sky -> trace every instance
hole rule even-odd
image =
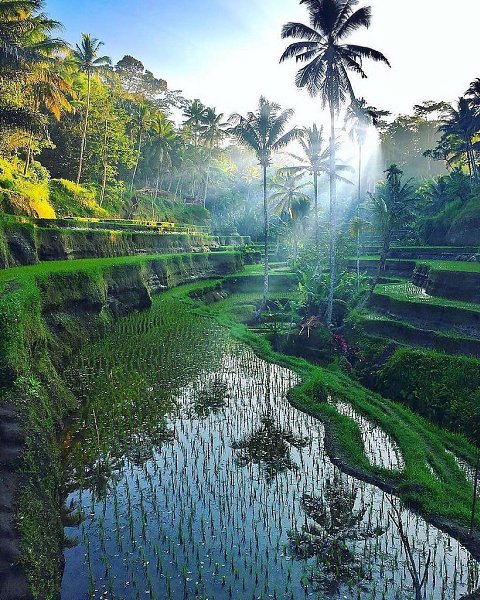
[[[187,98],[197,98],[227,115],[234,112],[244,113],[255,108],[261,94],[285,107],[295,109],[295,125],[306,125],[319,118],[322,111],[319,99],[311,99],[306,91],[296,89],[294,82],[296,67],[294,62],[279,64],[279,58],[287,43],[279,37],[282,25],[289,21],[307,21],[306,8],[294,0],[46,0],[46,12],[65,25],[64,37],[71,43],[77,42],[84,31],[105,42],[104,52],[116,62],[125,54],[132,54],[157,76],[167,80],[170,89],[180,89]],[[454,100],[464,92],[472,80],[480,76],[480,62],[478,58],[478,24],[480,20],[480,0],[384,0],[365,0],[373,9],[372,27],[355,34],[351,41],[381,50],[390,60],[392,69],[380,64],[365,63],[368,80],[352,79],[357,96],[366,98],[369,103],[397,114],[410,112],[414,104],[427,100]]]

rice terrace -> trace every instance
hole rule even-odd
[[[459,0],[453,7],[441,1],[332,0],[190,1],[0,0],[0,600],[480,600],[480,80],[476,45],[480,8],[471,0]]]

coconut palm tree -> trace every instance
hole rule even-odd
[[[45,4],[44,0],[0,0],[0,71],[12,73],[24,70],[26,66],[43,62],[56,50],[63,50],[67,47],[64,41],[49,37],[52,32],[61,28],[61,24],[40,12]]]
[[[217,115],[215,108],[207,107],[204,111],[200,128],[202,140],[208,149],[208,162],[205,177],[205,182],[203,202],[205,208],[208,191],[212,161],[212,159],[216,149],[217,150],[220,143],[227,135],[227,128],[228,124],[224,121],[224,113],[218,113]]]
[[[137,146],[136,159],[132,175],[130,190],[134,191],[135,181],[139,165],[142,151],[142,146],[145,134],[151,125],[152,114],[150,106],[146,103],[134,103],[130,124],[132,130],[137,136]]]
[[[273,153],[285,148],[290,142],[299,137],[299,130],[295,128],[287,130],[288,123],[293,115],[293,109],[282,110],[278,104],[261,97],[256,112],[248,112],[247,116],[233,115],[232,119],[235,124],[232,129],[232,133],[242,145],[254,152],[263,172],[263,198],[264,220],[264,281],[263,300],[258,312],[259,315],[267,305],[269,288],[269,273],[268,250],[269,227],[267,181],[267,170],[271,163]]]
[[[52,66],[56,66],[56,53],[66,49],[67,45],[64,41],[51,37],[52,32],[61,27],[60,23],[49,18],[40,12],[44,4],[43,0],[0,0],[0,72],[3,90],[10,80],[21,81],[26,84],[28,94],[32,95],[32,81],[45,84],[47,70],[53,78]],[[31,106],[14,106],[7,102],[2,102],[0,106],[0,126],[4,129],[23,129],[33,134],[46,134],[46,123],[39,111],[38,102],[33,102]],[[55,103],[50,96],[45,103],[49,111]]]
[[[38,64],[26,77],[26,89],[31,99],[31,107],[34,112],[38,114],[43,110],[53,115],[56,120],[59,121],[63,113],[69,113],[74,109],[70,101],[75,97],[75,93],[68,78],[58,69],[59,65],[51,62]],[[24,170],[24,175],[27,174],[32,158],[32,147],[35,133],[31,130],[27,150],[27,155]]]
[[[80,45],[77,44],[72,53],[72,61],[79,71],[85,73],[87,77],[87,88],[86,109],[84,117],[83,131],[81,143],[79,165],[77,177],[77,184],[79,184],[81,179],[83,167],[83,163],[86,145],[91,96],[91,78],[97,73],[99,73],[111,65],[111,61],[109,57],[105,56],[99,56],[99,49],[103,46],[103,42],[84,33]]]
[[[282,38],[291,38],[299,40],[289,45],[282,55],[280,62],[294,57],[298,63],[307,63],[297,72],[296,85],[301,88],[305,87],[312,96],[320,95],[324,106],[328,105],[330,116],[330,257],[330,280],[326,319],[327,324],[331,326],[333,309],[333,297],[336,275],[335,244],[336,240],[336,166],[335,120],[340,109],[347,99],[354,99],[353,88],[349,76],[350,71],[367,78],[363,68],[363,59],[370,59],[390,64],[381,52],[368,47],[345,43],[346,38],[352,33],[364,27],[369,28],[371,21],[371,7],[364,7],[354,10],[359,0],[300,0],[300,4],[306,4],[310,19],[309,25],[291,21],[283,27]]]
[[[318,203],[318,180],[321,175],[329,173],[330,163],[330,147],[324,145],[323,127],[319,127],[314,123],[312,127],[305,127],[299,130],[299,142],[303,151],[303,157],[296,154],[289,153],[289,156],[296,160],[300,164],[294,167],[288,167],[285,171],[296,171],[313,175],[314,193],[315,235],[315,243],[317,256],[319,252],[319,226]],[[352,170],[348,166],[337,163],[336,167],[337,179],[350,183],[338,173]]]
[[[198,99],[194,99],[184,110],[183,115],[186,119],[184,122],[184,126],[191,127],[193,135],[194,146],[197,147],[202,126],[205,116],[206,106]]]
[[[283,170],[275,175],[270,181],[270,187],[273,191],[269,199],[274,208],[274,213],[278,216],[286,215],[291,219],[295,220],[298,208],[301,204],[310,202],[310,197],[302,191],[309,185],[303,179],[303,174],[296,173]]]
[[[465,95],[468,99],[472,108],[478,116],[480,113],[480,78],[476,78],[470,85]]]
[[[439,130],[443,135],[438,145],[446,142],[450,149],[450,157],[448,161],[450,165],[464,157],[466,158],[469,174],[471,179],[477,179],[479,174],[479,169],[476,159],[476,153],[480,145],[474,138],[478,133],[480,129],[480,117],[472,107],[468,100],[464,97],[460,97],[456,106],[452,106],[443,120]]]
[[[160,112],[155,114],[153,117],[151,127],[155,137],[155,144],[158,150],[158,165],[155,194],[155,200],[158,196],[160,185],[160,179],[161,173],[164,163],[165,157],[169,158],[170,152],[177,136],[173,122],[169,120],[165,114]]]
[[[270,181],[270,187],[273,192],[270,196],[269,200],[273,207],[274,214],[280,218],[281,223],[286,230],[288,229],[292,232],[293,246],[293,259],[296,261],[298,254],[298,241],[299,225],[308,213],[311,199],[303,190],[309,185],[304,179],[304,174],[293,169],[289,170],[285,169],[280,169]],[[277,249],[279,245],[279,236],[277,239]]]
[[[217,113],[215,108],[206,107],[201,120],[201,137],[206,146],[213,148],[218,147],[219,143],[228,135],[227,131],[228,123],[224,121],[224,113]]]
[[[410,215],[409,203],[414,199],[414,190],[410,180],[403,184],[402,179],[403,172],[393,163],[386,171],[386,180],[379,184],[375,193],[370,195],[370,205],[375,229],[380,236],[382,244],[379,264],[376,276],[372,281],[368,291],[360,306],[360,310],[366,306],[374,290],[385,270],[387,258],[393,238],[394,233],[406,223]]]
[[[357,281],[357,287],[360,287],[360,242],[362,230],[362,221],[360,213],[362,197],[362,191],[361,187],[362,177],[362,151],[367,138],[368,130],[371,126],[379,127],[382,122],[382,118],[390,114],[388,111],[379,110],[372,106],[367,105],[367,102],[362,98],[358,99],[354,98],[347,109],[345,117],[345,124],[350,126],[349,136],[351,140],[357,144],[358,152],[358,165],[357,202],[355,223],[353,225],[355,231],[356,243],[356,259]]]

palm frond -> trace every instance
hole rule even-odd
[[[369,47],[351,44],[349,44],[344,46],[356,56],[363,59],[370,59],[376,62],[382,62],[389,66],[391,66],[389,61],[382,52],[376,50]]]
[[[363,27],[368,28],[370,27],[372,16],[372,11],[370,6],[360,8],[352,14],[347,17],[337,30],[336,33],[338,40],[341,40],[345,37]]]
[[[304,24],[297,22],[290,22],[283,26],[281,34],[282,39],[289,38],[296,38],[294,39],[303,38],[308,42],[321,42],[324,36],[319,32],[312,28]]]

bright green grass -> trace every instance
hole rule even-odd
[[[441,261],[423,260],[418,263],[422,265],[427,265],[433,269],[433,270],[444,271],[469,272],[472,273],[480,273],[480,262],[447,261]]]
[[[412,250],[420,250],[424,249],[431,250],[443,250],[452,252],[457,251],[463,251],[467,249],[474,252],[478,249],[477,247],[459,246],[453,247],[455,246],[405,246],[392,244],[391,249]]]
[[[376,321],[384,323],[398,324],[412,331],[418,331],[419,328],[404,320],[389,318],[382,314],[367,310],[361,312],[361,319],[367,321]],[[428,327],[428,331],[432,331],[440,337],[455,340],[467,340],[478,341],[476,338],[465,335],[460,335],[454,331],[437,330],[433,328]]]
[[[292,390],[290,401],[297,407],[316,416],[325,422],[334,452],[350,465],[366,474],[373,475],[395,486],[400,497],[411,506],[415,507],[427,517],[452,519],[460,524],[468,524],[473,488],[447,449],[468,462],[474,465],[476,450],[464,437],[439,428],[400,404],[381,397],[355,382],[337,367],[323,368],[314,365],[303,359],[287,356],[273,351],[267,340],[236,320],[236,311],[240,305],[253,300],[249,295],[235,294],[223,301],[207,306],[191,299],[190,293],[206,287],[205,283],[190,285],[171,292],[177,297],[195,305],[200,312],[214,317],[231,331],[235,337],[250,345],[263,358],[294,370],[302,379],[302,384]],[[352,404],[356,410],[378,425],[392,437],[400,447],[405,463],[405,469],[401,472],[394,472],[371,465],[365,455],[360,430],[354,421],[340,413],[326,400],[330,397],[339,398]],[[480,515],[476,523],[480,527]],[[213,282],[207,285],[217,285]]]
[[[33,277],[43,277],[52,274],[56,274],[86,272],[100,272],[111,267],[129,265],[143,265],[153,260],[167,260],[173,257],[191,256],[188,254],[180,254],[164,254],[133,256],[109,258],[99,258],[43,262],[36,265],[26,266],[0,270],[0,290],[6,282],[13,281],[24,281]],[[235,252],[217,252],[213,254],[205,253],[210,256],[217,257],[224,255],[235,254]]]
[[[448,307],[477,312],[480,312],[480,304],[466,302],[455,300],[450,300],[435,296],[429,296],[420,288],[408,282],[407,283],[379,285],[375,288],[375,293],[381,295],[387,296],[395,300],[418,304],[426,304],[441,307]]]
[[[417,265],[427,265],[434,270],[451,271],[480,273],[480,262],[454,261],[429,260],[419,259],[390,258],[392,259],[387,259],[387,262],[416,262]],[[378,262],[380,258],[379,256],[369,255],[371,256],[361,256],[360,259],[363,262]],[[353,256],[350,260],[356,260]]]

